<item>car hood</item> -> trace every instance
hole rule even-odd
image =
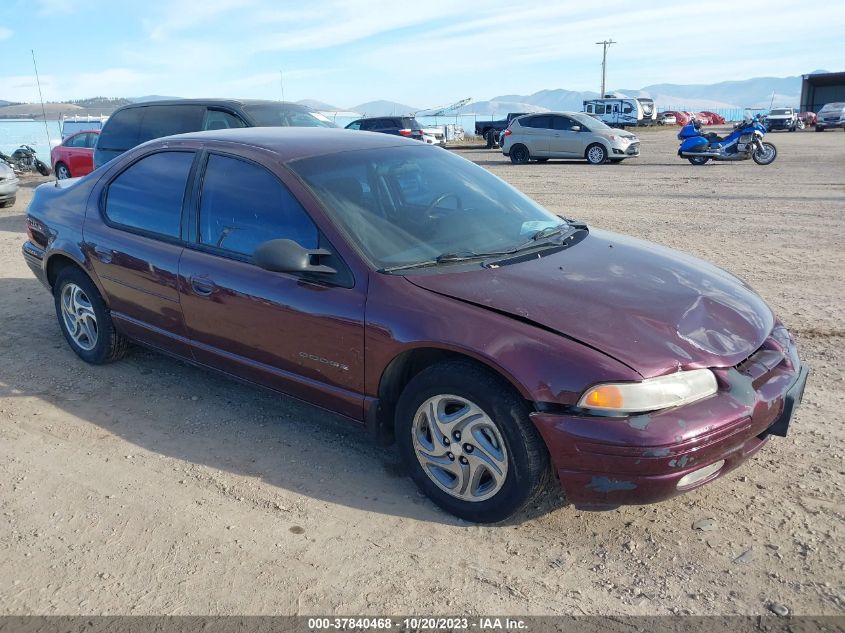
[[[619,360],[646,377],[661,375],[681,368],[733,366],[750,356],[763,342],[774,326],[774,314],[761,298],[743,282],[722,269],[682,253],[647,242],[609,232],[592,230],[586,239],[565,250],[533,260],[491,268],[409,275],[405,278],[416,286],[516,318],[581,342]]]

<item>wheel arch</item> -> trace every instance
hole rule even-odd
[[[65,250],[51,249],[45,258],[44,266],[45,276],[50,289],[54,288],[56,280],[61,271],[68,267],[76,267],[89,277],[97,289],[108,308],[108,298],[99,280],[85,264],[77,257]]]
[[[402,392],[411,379],[425,369],[437,363],[449,360],[464,360],[492,372],[509,384],[531,409],[535,408],[529,391],[503,368],[490,360],[464,350],[458,350],[430,345],[422,345],[401,351],[384,367],[379,380],[376,403],[372,407],[366,423],[384,445],[391,444],[394,440],[393,429],[396,406]]]
[[[608,145],[601,141],[598,140],[591,142],[585,147],[584,151],[583,158],[586,159],[589,152],[590,148],[597,145],[603,148],[606,156],[606,161],[611,155],[611,151]]]

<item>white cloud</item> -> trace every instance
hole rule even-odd
[[[8,39],[12,37],[14,33],[11,29],[4,27],[0,26],[0,41]]]

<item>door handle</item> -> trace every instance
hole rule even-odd
[[[209,280],[201,278],[193,277],[190,280],[191,288],[194,293],[200,296],[210,296],[216,290],[216,285]]]
[[[95,246],[94,251],[96,258],[101,262],[107,264],[111,263],[113,259],[114,253],[113,249],[109,249],[99,246]]]

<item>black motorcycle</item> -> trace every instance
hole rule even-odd
[[[9,156],[0,151],[0,160],[4,161],[8,164],[15,170],[19,172],[32,172],[37,171],[40,175],[45,176],[50,175],[52,169],[41,160],[37,158],[35,149],[27,145],[22,145]]]

